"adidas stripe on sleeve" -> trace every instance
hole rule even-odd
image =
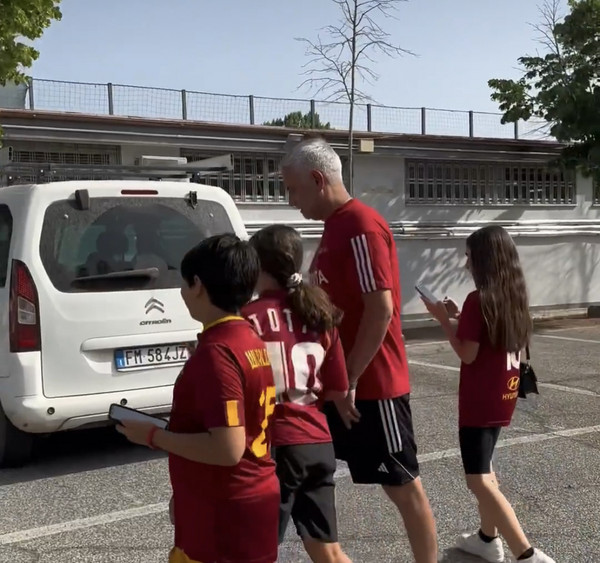
[[[382,235],[370,232],[365,232],[351,238],[351,243],[354,261],[354,267],[362,293],[367,293],[389,289],[393,286],[391,270],[390,252],[390,248],[389,244]]]

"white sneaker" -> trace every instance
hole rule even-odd
[[[505,561],[502,541],[497,537],[492,542],[486,543],[481,539],[478,532],[469,534],[469,533],[462,534],[457,541],[457,548],[470,554],[475,555],[491,563],[501,563]],[[540,562],[545,562],[545,560],[540,560]],[[538,560],[531,560],[536,562]]]
[[[530,557],[517,563],[556,563],[552,558],[540,551],[534,548],[534,554]]]

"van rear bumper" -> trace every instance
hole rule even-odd
[[[121,403],[124,399],[128,407],[141,410],[149,414],[162,415],[170,415],[172,401],[173,385],[154,388],[93,395],[54,398],[48,398],[41,396],[17,397],[11,397],[4,395],[2,399],[2,408],[13,425],[26,432],[35,433],[51,433],[59,431],[69,430],[92,425],[111,425],[108,415],[109,408],[112,403]]]

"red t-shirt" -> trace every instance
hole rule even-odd
[[[325,222],[322,239],[311,266],[311,280],[326,291],[335,305],[342,310],[344,314],[339,331],[346,358],[353,348],[364,308],[361,295],[376,291],[391,290],[393,302],[393,315],[383,342],[373,359],[359,379],[356,394],[357,399],[376,400],[392,398],[409,393],[410,389],[408,369],[401,325],[401,292],[399,270],[395,241],[388,225],[378,212],[356,199],[351,199],[332,214]]]
[[[461,363],[459,390],[459,427],[492,427],[509,425],[517,403],[520,374],[519,364],[520,354],[511,353],[493,346],[489,339],[489,333],[482,311],[478,291],[474,291],[467,296],[460,315],[457,331],[457,336],[460,340],[480,343],[476,359],[470,364]]]
[[[234,468],[193,462],[170,453],[169,467],[174,499],[175,525],[175,545],[193,560],[207,562],[218,561],[271,563],[277,559],[279,487],[269,446],[269,425],[275,405],[275,390],[272,372],[264,344],[247,321],[240,317],[228,317],[204,328],[195,352],[185,365],[175,384],[169,430],[178,433],[202,433],[218,427],[245,426],[246,448],[240,462]]]
[[[322,334],[307,330],[289,307],[287,291],[271,291],[263,293],[259,299],[248,304],[243,310],[243,315],[253,323],[258,333],[266,344],[274,375],[277,392],[277,401],[274,419],[271,426],[273,446],[325,443],[332,441],[326,417],[319,407],[324,393],[328,391],[348,391],[348,379],[343,352],[337,330]]]

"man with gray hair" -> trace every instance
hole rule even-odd
[[[344,186],[340,157],[324,139],[309,139],[297,144],[282,161],[282,176],[288,191],[290,204],[299,209],[305,218],[324,221],[324,232],[311,266],[311,279],[328,293],[332,302],[344,312],[339,331],[346,358],[350,390],[346,399],[333,405],[325,405],[337,457],[347,462],[354,483],[381,485],[402,516],[416,563],[437,563],[437,543],[434,517],[419,476],[419,466],[409,403],[410,383],[400,317],[400,280],[396,246],[388,224],[374,209],[351,197]]]

